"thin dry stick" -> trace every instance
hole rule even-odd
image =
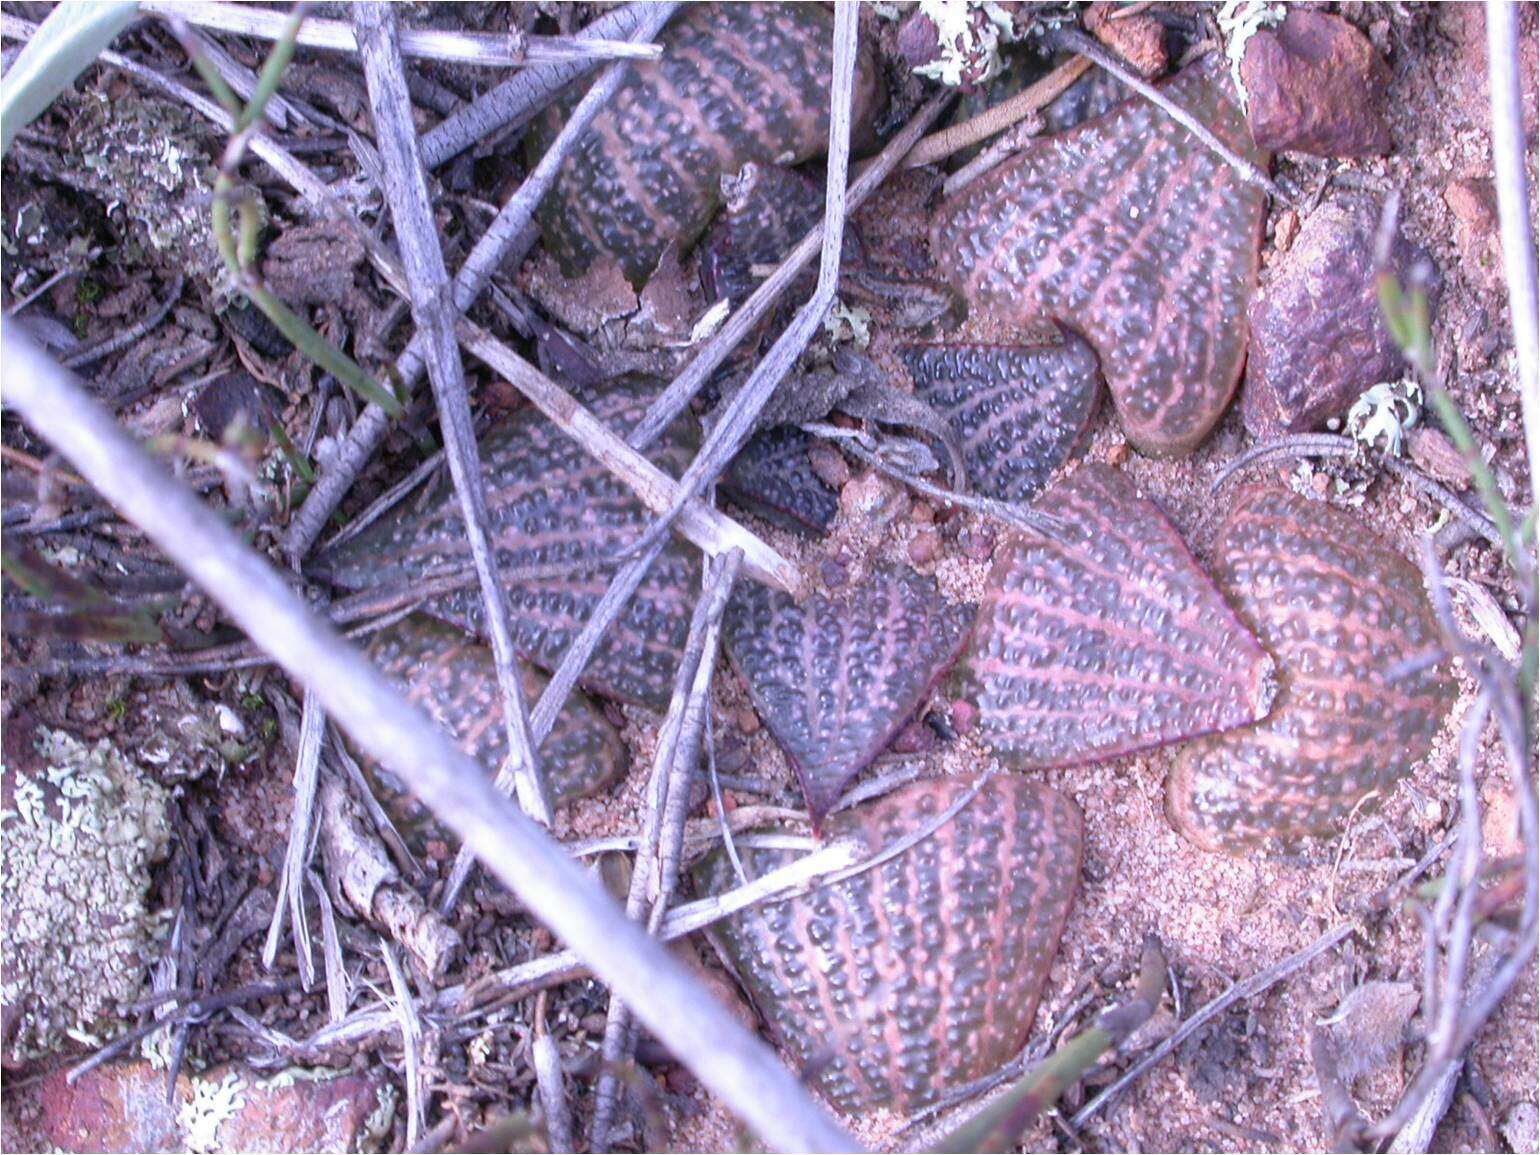
[[[1090,1100],[1069,1122],[1077,1132],[1108,1102],[1176,1049],[1204,1025],[1236,1003],[1254,997],[1302,968],[1352,934],[1356,928],[1351,924],[1344,924],[1328,931],[1311,944],[1272,967],[1245,980],[1233,984],[1221,995],[1204,1006],[1120,1077]]]
[[[864,849],[857,841],[843,840],[826,845],[731,891],[679,907],[668,914],[658,929],[658,939],[666,943],[700,930],[743,909],[765,902],[806,893],[816,888],[821,881],[861,862]],[[566,948],[487,975],[470,985],[458,984],[438,990],[431,1009],[436,1013],[470,1016],[483,1009],[521,999],[592,973],[575,951]],[[393,1031],[391,1014],[379,1008],[362,1008],[336,1027],[324,1027],[293,1049],[291,1057],[309,1059],[320,1058],[336,1047],[355,1047]]]
[[[321,917],[323,954],[329,1022],[338,1023],[346,1017],[350,991],[333,905],[324,883],[313,868],[306,873],[307,882],[316,900]]]
[[[649,934],[657,931],[652,915],[657,913],[660,863],[670,854],[665,842],[671,833],[682,841],[683,823],[670,833],[666,817],[678,797],[688,801],[691,758],[685,729],[700,669],[716,660],[715,637],[742,558],[735,550],[709,571],[708,582],[693,613],[682,659],[676,673],[670,705],[662,723],[647,793],[648,806],[642,838],[633,867],[626,907],[627,916],[649,925]],[[602,1063],[595,1092],[589,1147],[594,1152],[606,1151],[618,1095],[617,1069],[626,1060],[632,1022],[623,1002],[611,997],[601,1049]]]
[[[825,224],[815,226],[694,356],[690,363],[652,404],[627,439],[634,448],[643,449],[650,445],[686,408],[727,357],[763,319],[815,255],[822,253]],[[952,93],[942,92],[929,99],[874,160],[864,168],[848,190],[847,213],[857,209],[899,164],[955,97]]]
[[[304,695],[295,753],[294,795],[291,810],[288,840],[277,900],[262,954],[263,965],[270,970],[274,967],[282,933],[285,913],[289,914],[292,923],[301,984],[308,991],[314,982],[314,965],[308,928],[304,912],[304,880],[313,844],[312,837],[321,748],[325,730],[325,715],[315,694],[307,689]]]
[[[465,64],[507,67],[585,59],[657,59],[662,50],[654,44],[610,40],[531,36],[515,31],[505,34],[429,29],[405,29],[401,37],[401,51],[408,56]],[[274,41],[282,35],[287,14],[245,4],[221,3],[214,0],[141,0],[140,9],[165,18],[180,18],[189,24]],[[360,51],[354,29],[341,20],[308,19],[297,40],[301,46],[334,51]]]
[[[1540,303],[1537,299],[1536,243],[1530,224],[1522,108],[1522,84],[1519,57],[1518,5],[1511,0],[1488,0],[1485,9],[1488,42],[1489,84],[1493,120],[1492,133],[1493,162],[1504,264],[1518,366],[1518,389],[1523,413],[1532,502],[1540,505]]]
[[[404,68],[401,63],[399,28],[394,7],[372,0],[352,9],[365,71],[388,198],[411,293],[412,309],[438,410],[445,452],[466,527],[467,539],[479,582],[505,720],[509,769],[521,809],[546,827],[552,822],[552,803],[530,732],[528,709],[518,672],[506,598],[491,545],[482,471],[461,357],[454,330],[456,313],[420,157]]]
[[[1045,31],[1044,40],[1052,46],[1080,54],[1159,107],[1170,117],[1189,131],[1207,148],[1231,167],[1248,183],[1287,203],[1288,199],[1267,175],[1253,164],[1236,153],[1193,115],[1139,75],[1115,54],[1084,33],[1070,28],[1053,28]]]
[[[497,270],[517,262],[532,239],[528,229],[534,210],[554,184],[561,167],[598,114],[626,79],[626,62],[611,64],[580,102],[538,164],[504,206],[467,257],[454,282],[454,305],[463,315],[475,302]],[[284,550],[292,559],[306,555],[352,484],[392,425],[389,416],[376,406],[368,406],[342,441],[335,464],[321,476],[290,524],[284,539]],[[408,391],[414,386],[424,368],[418,334],[399,358],[394,371]],[[639,40],[653,36],[672,10],[672,5],[661,5],[637,28]]]
[[[163,472],[65,370],[60,369],[24,332],[9,333],[6,358],[0,363],[5,401],[196,582],[250,635],[260,640],[293,678],[314,689],[320,704],[373,757],[404,780],[554,935],[566,942],[618,993],[650,1031],[769,1145],[788,1150],[850,1150],[856,1147],[767,1047],[700,992],[695,979],[665,948],[626,918],[595,880],[544,832],[492,788],[485,772],[290,590],[284,580],[211,511]]]
[[[461,321],[459,329],[463,346],[531,400],[551,421],[636,492],[642,503],[654,511],[666,511],[681,504],[683,482],[676,482],[617,435],[587,408],[497,339],[469,321]],[[743,552],[745,572],[757,580],[788,593],[799,594],[802,582],[799,568],[756,535],[726,515],[696,498],[688,501],[678,524],[679,533],[713,557],[735,549]]]
[[[1040,111],[1060,96],[1092,67],[1093,62],[1086,56],[1076,56],[1017,94],[962,123],[949,126],[921,140],[904,160],[905,167],[917,167],[938,162],[968,147],[982,142]]]
[[[404,1072],[403,1076],[406,1086],[407,1146],[416,1146],[424,1124],[424,1109],[422,1099],[422,1082],[420,1068],[420,1024],[411,992],[392,945],[380,936],[377,941],[387,970],[392,990],[391,1004],[401,1028]]]
[[[652,520],[635,548],[641,554],[664,537],[687,503],[713,482],[753,433],[760,413],[821,325],[837,293],[844,232],[859,5],[836,6],[830,126],[823,239],[818,281],[812,296],[757,365],[705,439],[703,445],[679,480],[679,491],[667,509]]]
[[[537,999],[533,1019],[532,1055],[546,1131],[547,1149],[553,1152],[567,1152],[576,1150],[572,1117],[565,1090],[565,1082],[560,1053],[547,1024],[546,996],[543,992]]]
[[[599,62],[591,59],[556,62],[523,69],[480,96],[429,131],[422,139],[423,162],[434,169],[469,147],[503,128],[519,125],[535,115],[565,87]],[[609,38],[620,39],[631,37],[650,12],[664,6],[650,0],[641,0],[598,16],[574,37],[578,41]]]

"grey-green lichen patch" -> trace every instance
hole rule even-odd
[[[221,1151],[219,1132],[222,1125],[239,1113],[245,1102],[246,1082],[238,1072],[232,1070],[219,1077],[194,1080],[191,1095],[178,1110],[178,1124],[181,1129],[186,1150],[197,1155],[211,1155]]]
[[[105,740],[90,747],[68,734],[39,728],[34,757],[8,757],[4,772],[6,805],[0,816],[0,902],[3,912],[3,1000],[12,1053],[20,1059],[47,1052],[67,1036],[87,1037],[109,1022],[119,1004],[140,994],[155,920],[145,906],[152,864],[165,856],[169,839],[168,794]]]
[[[211,148],[200,140],[186,114],[174,106],[151,98],[112,99],[99,90],[84,92],[67,141],[73,168],[102,200],[109,218],[128,242],[124,254],[180,271],[204,283],[221,284],[226,279],[209,226],[212,185]]]

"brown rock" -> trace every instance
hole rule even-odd
[[[941,546],[939,534],[932,530],[919,532],[910,542],[907,550],[910,561],[917,565],[927,565],[935,561],[940,556]]]
[[[4,1149],[120,1152],[199,1151],[351,1151],[375,1149],[393,1124],[396,1096],[385,1069],[343,1074],[295,1069],[266,1080],[241,1067],[219,1067],[193,1078],[183,1075],[177,1081],[172,1101],[167,1103],[165,1073],[140,1060],[96,1068],[71,1085],[62,1070],[27,1089],[19,1105],[9,1097]]]
[[[1165,46],[1164,27],[1152,16],[1144,12],[1115,19],[1113,14],[1121,10],[1123,5],[1097,0],[1085,11],[1084,25],[1103,43],[1123,57],[1145,78],[1153,78],[1164,72],[1169,62]]]
[[[1319,12],[1293,7],[1281,27],[1259,31],[1248,42],[1240,73],[1248,100],[1247,118],[1257,144],[1266,150],[1302,152],[1325,157],[1383,155],[1391,151],[1392,140],[1383,112],[1390,71],[1368,40],[1346,20]]]
[[[167,1103],[165,1075],[143,1062],[131,1064],[115,1064],[93,1069],[70,1086],[62,1070],[19,1092],[7,1091],[4,1150],[11,1151],[35,1150],[137,1152],[173,1151],[180,1148],[176,1103]],[[178,1084],[179,1100],[188,1081],[184,1078]]]
[[[1292,249],[1270,269],[1250,308],[1251,341],[1242,401],[1246,427],[1257,437],[1310,430],[1343,413],[1368,386],[1399,376],[1405,363],[1385,324],[1378,301],[1373,250],[1379,218],[1377,207],[1365,200],[1345,199],[1326,203],[1306,220]],[[1403,275],[1425,254],[1400,238],[1391,253],[1394,270]]]
[[[1443,197],[1455,219],[1454,235],[1460,259],[1460,267],[1477,287],[1486,293],[1501,293],[1504,288],[1504,275],[1495,189],[1491,181],[1482,179],[1453,180],[1444,188]]]
[[[359,1151],[373,1148],[393,1124],[396,1095],[384,1067],[376,1065],[367,1070],[335,1076],[325,1072],[291,1071],[266,1081],[230,1071],[225,1077],[248,1078],[244,1101],[218,1131],[219,1149],[230,1152],[251,1151],[290,1152]],[[198,1080],[204,1084],[218,1075],[212,1071]]]
[[[809,446],[807,455],[812,469],[816,476],[826,484],[835,489],[841,488],[850,479],[851,471],[849,464],[843,455],[834,447],[824,442],[818,441]]]
[[[1411,430],[1406,442],[1408,451],[1413,461],[1434,479],[1457,489],[1463,489],[1470,484],[1470,473],[1462,454],[1446,434],[1429,426],[1420,426]]]
[[[840,504],[847,518],[864,522],[874,527],[884,526],[906,515],[910,500],[907,493],[900,485],[872,471],[868,471],[848,482],[841,491]]]

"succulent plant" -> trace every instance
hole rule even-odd
[[[455,736],[462,748],[491,772],[498,769],[507,753],[507,732],[491,647],[451,626],[419,614],[369,636],[364,652],[400,685],[406,696]],[[557,804],[593,794],[621,777],[627,766],[626,751],[618,732],[592,700],[574,690],[538,752],[542,771]],[[527,702],[537,701],[548,679],[526,665],[519,670]],[[426,819],[430,812],[415,796],[403,791],[397,809],[399,816]]]
[[[1049,491],[1035,507],[1060,522],[1054,538],[1028,534],[1009,540],[999,555],[981,608],[974,642],[960,672],[963,695],[976,697],[982,737],[1013,767],[1038,769],[1087,763],[1253,722],[1266,714],[1273,695],[1272,662],[1254,635],[1227,604],[1157,505],[1139,495],[1127,476],[1109,467],[1086,465]]]
[[[751,438],[729,467],[720,484],[724,495],[732,502],[780,526],[803,534],[822,534],[834,520],[839,508],[839,494],[814,472],[808,456],[813,437],[794,426],[785,425],[768,428]]]
[[[914,381],[917,395],[941,413],[960,442],[970,484],[983,495],[1005,501],[1026,501],[1036,496],[1087,431],[1095,411],[1100,381],[1095,353],[1081,337],[1055,326],[1051,335],[1031,344],[999,345],[944,343],[906,346],[899,351]]]
[[[649,521],[648,511],[620,480],[540,414],[525,409],[491,431],[480,446],[492,541],[504,577],[515,647],[532,662],[552,669],[592,613],[618,564],[616,560]],[[588,665],[582,683],[596,692],[653,708],[666,705],[687,632],[691,604],[699,585],[699,559],[676,542],[665,550]],[[312,572],[344,588],[357,590],[414,583],[470,563],[459,501],[447,479],[421,506],[401,507],[347,543],[317,559]],[[592,411],[618,432],[628,431],[658,390],[643,379],[617,381],[591,403]],[[427,612],[474,632],[480,629],[481,597],[473,586],[428,600]],[[677,476],[688,462],[690,438],[676,427],[666,434],[651,453],[652,461]]]
[[[631,76],[567,160],[539,215],[543,239],[569,276],[585,272],[598,257],[614,258],[634,285],[648,279],[670,242],[687,249],[706,227],[721,201],[720,178],[737,174],[745,164],[799,164],[823,153],[827,146],[833,29],[831,12],[818,5],[692,4],[659,38],[665,49],[659,62],[631,65]],[[863,44],[857,66],[853,125],[860,129],[880,99],[878,74],[869,50]]]
[[[1231,399],[1246,355],[1248,303],[1256,283],[1265,197],[1168,114],[1142,98],[1134,98],[1080,128],[1035,142],[943,203],[932,225],[933,256],[973,308],[1010,324],[1049,316],[1083,333],[1097,352],[1124,430],[1132,443],[1146,453],[1179,454],[1191,451],[1216,424]],[[1167,94],[1190,111],[1242,157],[1261,163],[1227,78],[1217,65],[1207,62],[1190,67],[1164,87]]]
[[[1078,885],[1083,821],[1073,802],[1039,783],[999,776],[983,781],[960,778],[923,780],[829,818],[826,838],[855,838],[872,854],[934,826],[935,830],[881,864],[796,897],[753,907],[720,923],[712,936],[776,1040],[835,1106],[850,1113],[881,1107],[909,1114],[937,1100],[950,1088],[997,1069],[1024,1045]],[[725,890],[735,877],[720,852],[697,869],[697,889]],[[760,874],[795,856],[789,851],[744,848],[751,869]]]
[[[754,706],[795,767],[815,824],[832,808],[844,786],[894,738],[962,651],[973,620],[973,608],[945,602],[935,582],[904,567],[880,565],[838,598],[815,594],[800,605],[789,596],[759,585],[740,587],[726,613],[725,636],[729,656],[746,682]]]
[[[1356,519],[1319,501],[1311,501],[1279,488],[1255,488],[1241,495],[1229,511],[1215,547],[1214,576],[1279,663],[1280,690],[1269,715],[1257,724],[1193,744],[1181,751],[1167,785],[1167,814],[1180,833],[1207,849],[1240,850],[1259,843],[1292,843],[1311,835],[1329,834],[1370,791],[1389,788],[1426,754],[1453,701],[1454,685],[1439,665],[1427,662],[1443,645],[1417,569]]]

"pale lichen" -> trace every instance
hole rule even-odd
[[[916,74],[950,87],[983,83],[996,75],[1005,67],[1000,52],[1001,42],[1015,39],[1014,25],[1010,14],[992,0],[921,0],[920,10],[936,26],[939,55],[936,59],[914,68]]]
[[[88,90],[79,97],[80,107],[67,143],[75,165],[87,186],[102,199],[108,216],[131,242],[124,248],[126,256],[163,257],[172,266],[227,293],[231,286],[212,239],[209,205],[212,189],[210,157],[198,138],[200,134],[179,109],[154,99],[112,100],[100,91]],[[148,252],[135,254],[141,243]]]
[[[245,1104],[246,1081],[234,1070],[226,1072],[220,1079],[206,1078],[194,1080],[190,1097],[178,1109],[178,1124],[186,1149],[196,1155],[212,1155],[220,1150],[219,1131],[223,1124],[236,1115]]]
[[[65,1037],[88,1038],[112,1021],[118,1005],[140,994],[157,919],[146,909],[151,864],[164,856],[169,840],[166,790],[148,778],[107,740],[90,747],[65,733],[40,729],[35,758],[16,759],[4,768],[8,806],[0,815],[0,901],[4,908],[3,1002],[17,1026],[11,1049],[18,1058],[46,1053]]]
[[[1416,426],[1422,413],[1423,395],[1420,385],[1408,378],[1396,381],[1381,382],[1367,389],[1350,408],[1346,417],[1346,432],[1365,447],[1382,451],[1392,456],[1400,455],[1406,431]]]

